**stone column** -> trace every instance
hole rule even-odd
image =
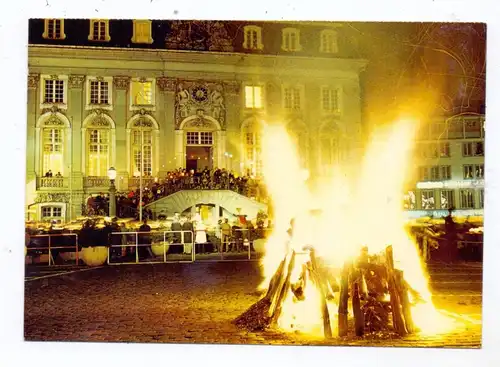
[[[128,106],[127,99],[130,77],[126,76],[113,76],[114,93],[113,106],[115,125],[116,123],[116,131],[115,135],[116,139],[115,143],[116,165],[117,174],[116,185],[118,191],[127,191],[128,189],[129,168],[127,164],[130,153],[127,146],[127,110]]]
[[[175,154],[175,162],[177,166],[177,168],[185,168],[186,161],[185,156],[184,131],[180,130],[175,130],[175,140],[174,144]]]
[[[168,77],[161,77],[156,79],[160,91],[160,95],[158,108],[158,116],[160,116],[160,159],[159,176],[162,177],[166,176],[167,172],[175,169],[181,166],[177,160],[177,155],[175,136],[176,138],[175,123],[175,101],[176,79]]]

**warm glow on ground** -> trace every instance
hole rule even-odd
[[[335,169],[330,182],[324,184],[313,192],[307,187],[305,171],[300,166],[296,150],[283,125],[264,125],[262,137],[263,171],[266,184],[273,201],[275,228],[267,243],[262,265],[265,279],[260,288],[265,288],[289,249],[301,254],[304,246],[313,245],[318,257],[330,267],[338,270],[346,260],[356,258],[363,246],[367,246],[370,254],[380,253],[389,245],[393,245],[395,268],[403,270],[405,279],[412,288],[419,293],[423,301],[412,308],[415,325],[425,333],[438,334],[454,326],[451,320],[440,313],[433,306],[429,289],[427,275],[416,246],[405,232],[405,223],[401,201],[401,194],[412,147],[416,123],[408,120],[398,122],[391,127],[379,131],[371,138],[355,182],[347,182],[342,175],[342,166]],[[323,334],[320,292],[309,280],[304,292],[305,300],[296,302],[291,291],[286,298],[278,324],[281,329],[288,331],[299,331],[318,336]],[[291,282],[297,281],[303,264],[308,261],[308,256],[298,256],[296,260]],[[329,301],[329,306],[332,329],[336,329],[337,308],[336,301]],[[287,232],[294,217],[294,232],[291,239]],[[312,215],[311,210],[320,209]]]

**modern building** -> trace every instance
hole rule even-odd
[[[28,219],[56,219],[67,221],[81,214],[82,206],[90,194],[106,193],[109,188],[108,169],[115,166],[117,173],[116,184],[118,191],[125,192],[138,186],[141,174],[145,183],[162,178],[170,171],[180,167],[194,169],[218,167],[258,176],[261,168],[259,138],[259,127],[262,121],[284,123],[296,141],[302,165],[313,174],[319,174],[335,163],[346,165],[358,161],[361,144],[361,111],[359,75],[368,62],[353,57],[344,38],[342,24],[323,22],[248,22],[73,19],[32,19],[29,24],[28,77],[27,165],[26,200]]]
[[[474,216],[483,216],[485,171],[484,160],[484,126],[485,122],[484,115],[476,114],[463,114],[450,118],[441,118],[426,124],[421,128],[415,151],[414,164],[414,179],[415,186],[405,194],[405,207],[410,218],[414,218],[423,216],[440,217],[446,216],[449,208],[454,208],[454,215],[463,217]]]

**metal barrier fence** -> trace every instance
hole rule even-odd
[[[108,265],[151,263],[171,263],[213,260],[216,255],[215,260],[247,260],[258,259],[259,252],[254,247],[254,241],[265,238],[269,230],[232,229],[229,234],[219,231],[195,230],[159,231],[144,232],[132,231],[111,233],[107,251],[107,260]],[[27,248],[27,255],[38,251],[37,255],[48,254],[48,266],[55,265],[55,257],[61,252],[75,252],[76,265],[80,263],[80,248],[77,233],[64,233],[62,234],[46,234],[30,236],[30,242]],[[55,240],[53,237],[69,237],[73,237],[70,244]],[[201,235],[205,242],[198,242],[197,238],[200,232],[205,232],[205,236]],[[40,244],[38,238],[46,239]]]
[[[75,256],[76,264],[79,264],[79,252],[78,235],[74,233],[62,233],[60,234],[51,234],[31,235],[30,240],[26,248],[28,254],[33,251],[41,251],[41,254],[44,254],[46,250],[48,257],[48,265],[51,266],[55,264],[53,253],[59,254],[60,250],[71,250],[69,252],[75,252]],[[74,237],[74,244],[61,244],[59,240],[54,242],[53,237]],[[39,241],[35,240],[38,238],[47,238],[47,241],[41,241],[43,242],[47,242],[47,246],[40,246]]]
[[[181,230],[179,231],[165,231],[161,232],[157,231],[145,232],[133,231],[135,232],[112,232],[108,249],[108,253],[107,262],[109,265],[138,264],[142,262],[153,263],[186,262],[195,262],[194,232],[187,230]],[[146,252],[149,257],[146,261],[142,261]],[[176,249],[176,251],[169,252],[172,249]],[[156,260],[161,257],[163,260]],[[177,251],[180,247],[181,251]]]

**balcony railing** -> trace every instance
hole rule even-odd
[[[140,177],[133,177],[129,178],[129,188],[138,188],[140,185]],[[150,186],[155,182],[154,179],[155,181],[154,177],[148,177],[150,176],[146,177],[143,177],[142,179],[142,183],[143,187]]]
[[[106,187],[106,188],[110,186],[110,181],[108,177],[104,176],[88,176],[84,178],[84,186],[85,188],[89,188],[100,187],[98,188]]]
[[[63,177],[38,177],[37,182],[37,187],[40,188],[64,188],[68,187],[68,179]]]

